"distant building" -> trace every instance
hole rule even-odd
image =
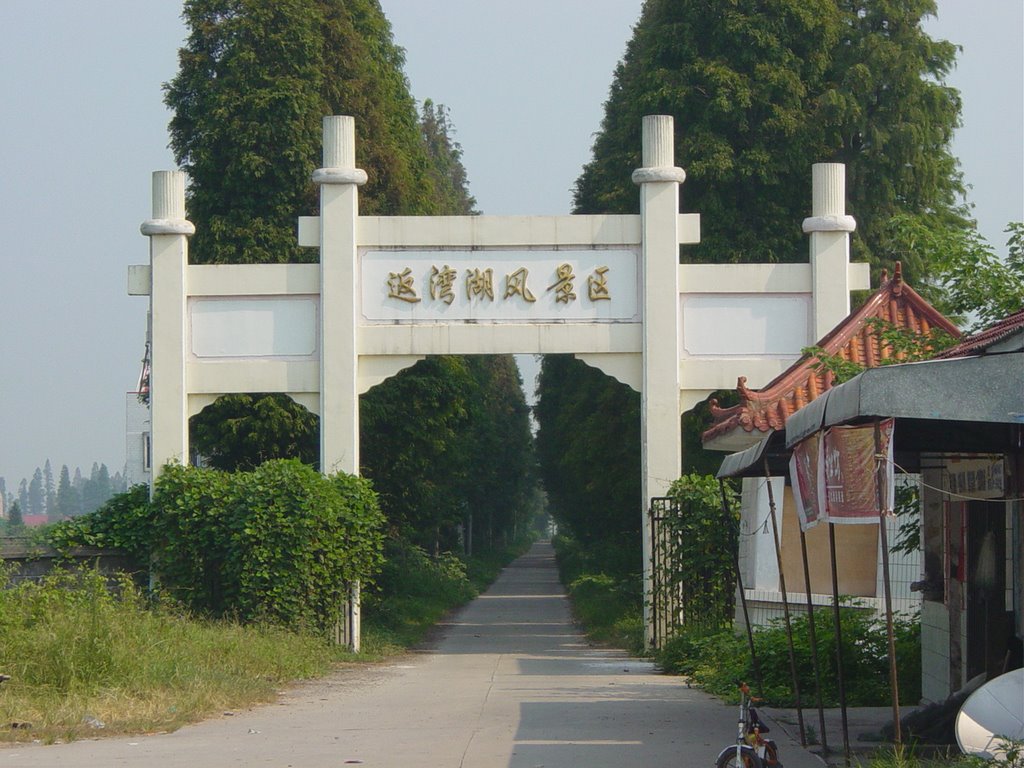
[[[126,452],[125,481],[128,488],[138,484],[149,484],[151,477],[151,418],[149,404],[140,401],[139,392],[127,392],[126,397]]]

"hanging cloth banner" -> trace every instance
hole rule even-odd
[[[871,424],[860,426],[837,426],[826,431],[823,440],[823,459],[819,469],[823,469],[828,521],[837,524],[870,524],[879,522],[877,481],[880,475],[884,478],[883,499],[886,511],[894,508],[893,441],[894,418],[879,422],[880,446],[876,457],[875,426]],[[879,455],[884,462],[883,473],[878,472]]]
[[[805,531],[820,522],[827,521],[827,512],[824,507],[825,494],[824,483],[824,474],[818,472],[822,462],[822,447],[821,432],[817,432],[794,447],[790,460],[789,467],[792,488],[795,500],[801,530]]]
[[[873,524],[879,522],[877,487],[878,477],[873,424],[859,426],[843,426],[816,433],[794,447],[790,462],[790,474],[801,530],[805,531],[820,522],[844,524]],[[894,507],[893,456],[893,418],[880,422],[881,454],[885,456],[885,486],[883,499],[888,510]]]

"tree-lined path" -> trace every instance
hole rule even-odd
[[[651,665],[610,650],[591,648],[571,623],[567,600],[558,581],[551,545],[542,542],[506,569],[491,589],[446,624],[436,648],[369,671],[348,672],[289,691],[279,703],[192,726],[171,734],[79,742],[54,746],[20,746],[0,749],[0,766],[73,766],[84,768],[123,766],[210,768],[225,766],[266,766],[314,768],[359,765],[387,768],[565,768],[711,766],[719,750],[735,737],[734,708],[687,686],[681,679],[657,674]],[[774,729],[785,764],[791,768],[821,766],[818,760],[787,740],[780,729]]]

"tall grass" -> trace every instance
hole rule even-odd
[[[333,662],[352,656],[318,638],[290,633],[280,628],[244,626],[229,622],[195,620],[169,607],[150,606],[129,579],[122,579],[112,586],[98,573],[87,571],[56,572],[42,581],[0,585],[0,672],[11,677],[0,690],[0,739],[56,741],[103,733],[122,733],[171,730],[229,708],[240,708],[271,700],[284,682],[323,674]]]
[[[466,563],[454,556],[430,557],[417,548],[393,552],[383,575],[387,593],[369,594],[361,653],[357,656],[316,636],[276,626],[199,619],[170,603],[147,599],[127,577],[111,580],[92,570],[56,571],[41,582],[10,583],[10,572],[0,566],[0,672],[12,678],[0,686],[0,741],[67,741],[88,736],[167,731],[224,712],[271,701],[285,684],[326,674],[338,661],[372,661],[398,653],[418,641],[447,612],[475,596],[528,542]]]

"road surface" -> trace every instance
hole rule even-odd
[[[347,671],[289,690],[278,703],[214,719],[167,734],[81,741],[59,745],[14,745],[0,748],[0,768],[56,766],[82,768],[137,766],[145,768],[222,768],[227,765],[320,768],[360,765],[369,768],[653,768],[675,766],[710,768],[720,750],[735,739],[735,708],[686,685],[682,679],[658,674],[652,665],[613,650],[592,647],[572,624],[565,594],[558,581],[551,546],[543,542],[505,569],[493,587],[444,625],[436,647],[389,664]],[[781,729],[773,729],[786,768],[821,768],[822,762],[792,743]]]

